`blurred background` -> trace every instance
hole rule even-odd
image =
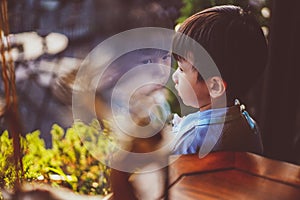
[[[174,29],[186,18],[196,12],[215,5],[230,4],[238,5],[254,13],[262,27],[269,44],[269,62],[265,73],[247,96],[242,101],[246,103],[246,108],[258,122],[262,130],[266,156],[295,163],[300,164],[300,123],[298,123],[300,116],[298,80],[299,70],[299,36],[300,16],[295,9],[299,6],[299,2],[295,0],[287,2],[276,0],[176,0],[169,1],[163,0],[60,0],[8,0],[8,17],[13,46],[16,71],[16,80],[20,111],[24,134],[37,130],[41,130],[41,136],[46,142],[46,146],[51,146],[51,137],[49,133],[53,124],[57,124],[64,128],[70,127],[73,122],[71,110],[70,83],[83,58],[100,42],[113,35],[129,29],[148,26],[162,27]],[[170,101],[173,112],[178,111],[178,103]],[[0,117],[0,132],[7,128]],[[1,91],[0,98],[3,98],[3,85],[0,85]]]

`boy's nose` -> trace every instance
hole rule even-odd
[[[178,69],[173,73],[172,78],[173,82],[176,84],[178,83],[178,77],[177,72],[178,74]]]

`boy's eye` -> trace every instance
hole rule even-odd
[[[177,68],[182,72],[183,72],[183,69],[180,67]]]
[[[150,59],[146,59],[148,60],[143,60],[142,63],[144,64],[148,64],[152,63],[152,60]]]
[[[165,60],[169,59],[171,56],[172,55],[168,54],[164,56],[163,55],[162,59]]]

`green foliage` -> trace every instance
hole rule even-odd
[[[183,4],[183,6],[180,11],[181,13],[180,17],[177,19],[177,23],[181,23],[187,18],[193,14],[200,11],[213,6],[223,5],[227,5],[227,4],[239,6],[245,9],[245,8],[248,9],[249,5],[250,5],[249,0],[242,0],[244,1],[238,0],[182,0]],[[266,26],[269,24],[269,20],[264,18],[261,14],[260,11],[262,7],[267,6],[265,7],[270,7],[270,0],[266,0],[264,4],[263,2],[262,5],[258,5],[253,7],[251,10],[252,12],[256,17],[262,26]]]
[[[103,162],[108,163],[108,156],[114,151],[114,140],[111,135],[111,131],[108,127],[108,123],[104,123],[103,131],[96,120],[89,125],[79,122],[74,123],[72,127],[66,130],[55,124],[52,128],[51,132],[52,138],[52,148],[46,149],[44,140],[40,138],[40,132],[37,131],[27,134],[25,138],[21,137],[21,144],[23,151],[23,167],[24,171],[23,178],[25,182],[37,182],[48,183],[55,186],[62,186],[70,188],[79,193],[84,194],[101,194],[105,195],[110,192],[110,181],[109,183],[110,169]],[[0,137],[0,188],[12,188],[14,182],[16,178],[15,170],[12,158],[13,154],[12,139],[10,139],[7,130]],[[94,157],[86,146],[93,146],[97,151],[97,156],[101,156],[101,162]]]
[[[180,11],[181,15],[177,20],[178,23],[181,23],[187,18],[193,14],[199,11],[204,9],[210,5],[210,1],[208,0],[182,0],[182,1],[184,5],[181,9]]]
[[[13,140],[9,139],[9,135],[7,131],[5,131],[0,138],[0,151],[1,149],[0,158],[0,186],[3,187],[12,187],[15,179],[16,179],[16,174],[14,169],[13,152],[13,146],[12,141]]]

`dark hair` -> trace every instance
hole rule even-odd
[[[209,54],[214,61],[218,68],[224,81],[227,83],[229,91],[235,95],[242,95],[249,90],[253,83],[263,71],[265,67],[267,58],[267,46],[265,38],[259,24],[249,12],[245,12],[242,8],[230,5],[223,5],[210,8],[197,13],[186,19],[180,27],[178,32],[190,37],[200,44]],[[184,37],[176,36],[173,42],[173,50],[177,48],[184,48],[185,55],[192,47],[184,45]],[[177,54],[173,54],[177,62],[185,58]],[[197,53],[192,52],[193,56],[197,58]]]

